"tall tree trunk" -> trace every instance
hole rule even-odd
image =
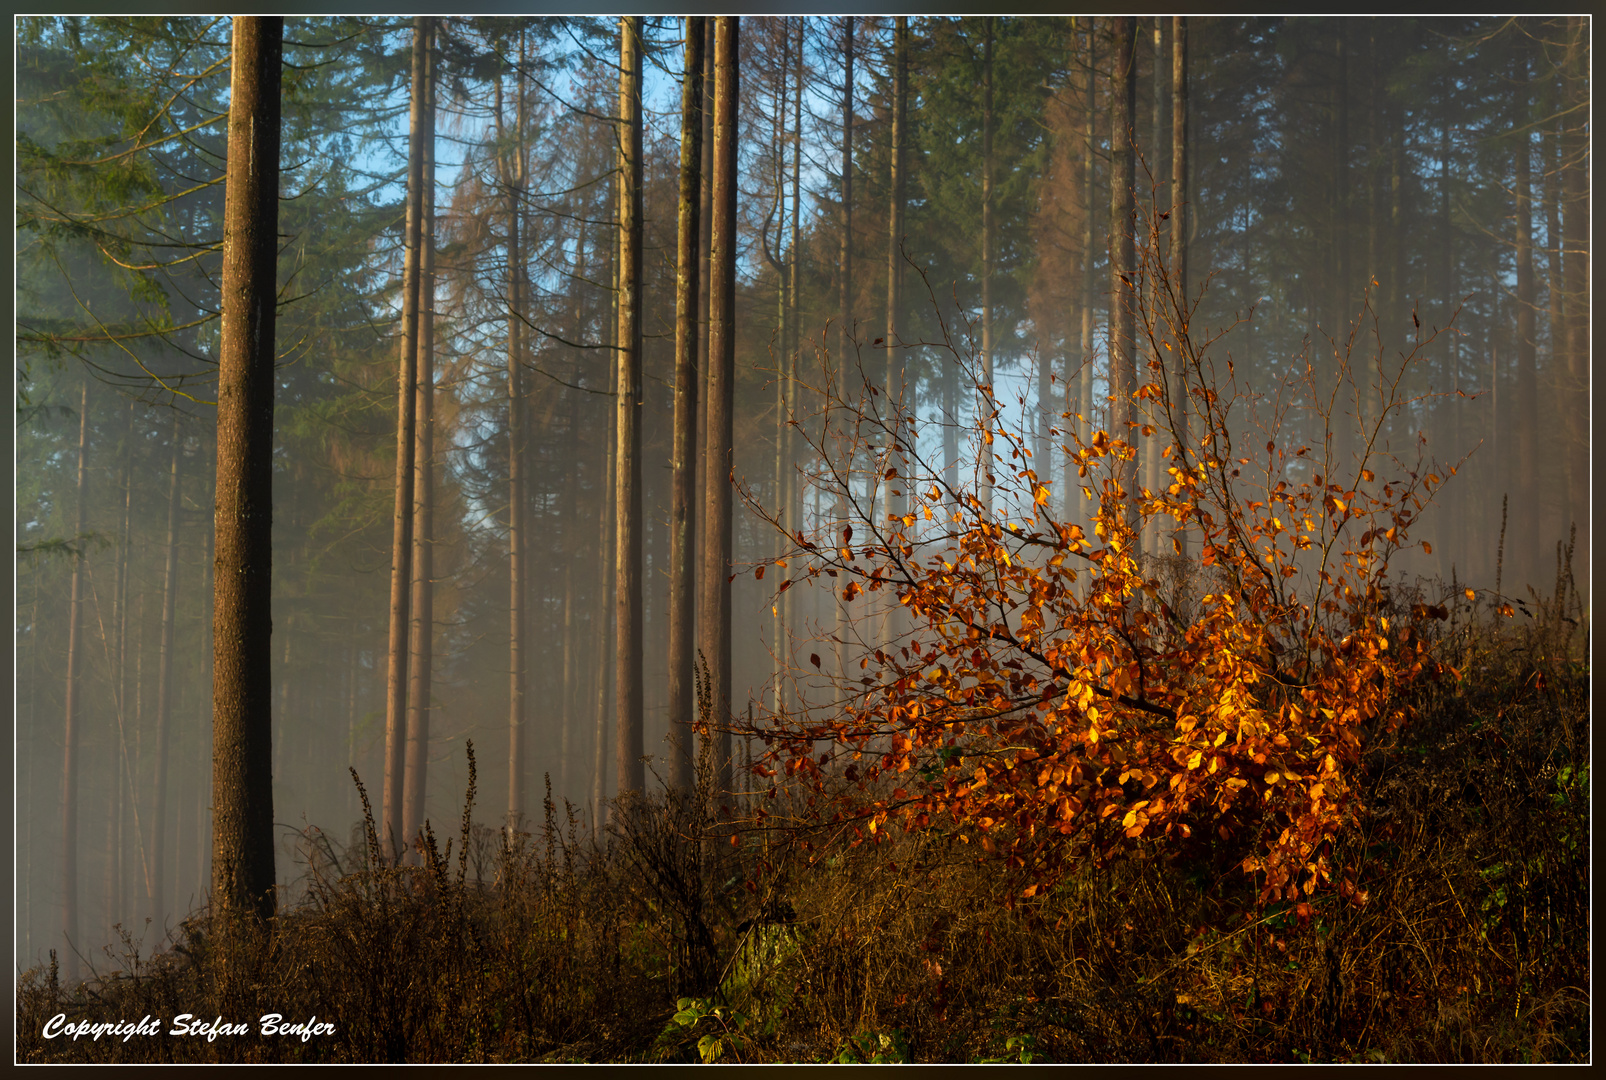
[[[781,61],[774,72],[774,97],[776,105],[773,128],[772,150],[774,157],[774,202],[778,210],[774,255],[769,259],[776,272],[777,318],[775,340],[780,343],[783,353],[774,381],[774,463],[772,504],[781,527],[772,538],[775,559],[783,559],[790,545],[785,532],[791,521],[784,500],[791,457],[788,418],[789,384],[785,377],[784,351],[790,330],[787,262],[782,261],[787,221],[786,176],[787,113],[790,84],[791,38],[789,25],[783,20],[776,26],[781,48]],[[771,711],[778,716],[783,710],[785,700],[783,678],[786,668],[786,625],[780,598],[772,604],[770,639],[771,667]]]
[[[1128,526],[1137,529],[1136,489],[1139,472],[1136,449],[1140,442],[1134,428],[1133,395],[1137,387],[1134,339],[1135,268],[1134,209],[1134,151],[1132,139],[1136,113],[1135,44],[1134,17],[1124,16],[1114,18],[1110,120],[1111,192],[1109,221],[1110,269],[1110,383],[1111,405],[1110,432],[1113,437],[1126,440],[1134,446],[1134,457],[1116,468],[1124,499],[1124,514]],[[1133,534],[1137,553],[1141,554],[1140,536]]]
[[[1082,218],[1082,262],[1079,300],[1080,314],[1079,359],[1074,398],[1067,373],[1067,410],[1082,440],[1090,438],[1094,427],[1093,398],[1094,321],[1095,223],[1097,209],[1095,164],[1096,90],[1095,70],[1097,33],[1094,17],[1089,16],[1082,19],[1087,46],[1084,74],[1084,112]],[[1082,499],[1077,466],[1068,454],[1064,462],[1065,513],[1068,521],[1087,523],[1086,501]],[[1074,449],[1075,443],[1066,442]]]
[[[214,912],[248,912],[265,919],[274,913],[274,858],[271,759],[271,617],[273,408],[282,18],[238,17],[234,19],[222,278],[222,327],[218,383],[215,539],[212,894]]]
[[[643,616],[643,535],[641,481],[642,364],[641,360],[642,150],[641,76],[641,16],[621,19],[620,128],[620,284],[616,392],[618,458],[616,520],[616,740],[618,795],[644,791],[643,675],[642,662]]]
[[[1436,549],[1439,553],[1439,576],[1445,580],[1455,579],[1468,568],[1465,556],[1468,537],[1476,532],[1475,517],[1468,517],[1466,484],[1454,483],[1438,492],[1440,508],[1436,515]],[[1458,308],[1455,297],[1456,281],[1454,234],[1449,187],[1451,147],[1449,122],[1445,118],[1440,125],[1438,207],[1439,225],[1442,242],[1442,273],[1438,325],[1449,328]],[[1464,439],[1459,335],[1447,332],[1444,343],[1447,384],[1454,396],[1440,406],[1440,414],[1447,413],[1444,425],[1447,437],[1434,455],[1447,462],[1455,462]]]
[[[423,125],[428,19],[422,16],[414,19],[409,144],[409,173],[405,222],[401,349],[398,364],[398,403],[388,657],[382,842],[397,850],[407,845],[403,813],[408,676],[413,505],[420,249],[422,215]]]
[[[905,159],[907,131],[907,96],[910,31],[907,16],[897,16],[895,20],[891,80],[891,145],[889,159],[888,265],[886,327],[887,368],[886,387],[888,406],[896,418],[904,411],[904,354],[901,343],[904,218],[907,198]],[[902,454],[893,454],[891,464],[898,476],[888,488],[887,514],[903,515],[905,503],[900,494],[910,482],[906,474],[909,468]],[[900,428],[895,430],[900,439],[910,437]],[[1040,386],[1040,403],[1045,400],[1044,388]]]
[[[425,62],[421,138],[423,156],[420,190],[419,273],[417,326],[416,423],[410,614],[409,679],[403,805],[403,836],[410,839],[420,833],[425,814],[431,700],[433,612],[433,535],[434,309],[434,167],[436,68],[434,19],[426,20]]]
[[[707,404],[707,447],[704,461],[705,507],[705,545],[702,568],[701,644],[710,679],[715,729],[704,736],[713,740],[714,790],[724,794],[731,786],[731,742],[730,738],[732,669],[731,589],[732,525],[731,490],[735,356],[735,279],[737,200],[737,129],[739,17],[720,17],[715,20],[715,67],[710,285],[709,394]]]
[[[1539,514],[1537,444],[1538,403],[1537,384],[1536,297],[1532,233],[1531,162],[1532,152],[1527,95],[1529,84],[1527,61],[1522,59],[1513,75],[1519,97],[1513,124],[1517,132],[1512,150],[1514,170],[1517,359],[1511,423],[1515,438],[1517,480],[1512,486],[1512,525],[1507,562],[1517,573],[1514,579],[1519,586],[1536,582],[1533,574],[1540,568],[1533,560],[1540,542],[1537,519]]]
[[[675,789],[690,792],[696,780],[692,727],[695,721],[694,684],[695,644],[696,426],[698,402],[697,307],[699,291],[703,122],[705,17],[689,16],[685,28],[686,51],[683,83],[677,245],[675,376],[670,555],[669,648],[669,725],[673,756],[672,778]]]
[[[699,391],[697,396],[696,499],[698,507],[706,504],[703,463],[706,457],[708,441],[707,413],[711,375],[710,354],[710,309],[711,299],[710,264],[712,231],[713,145],[713,101],[715,78],[715,24],[713,19],[704,17],[703,121],[698,252],[700,257],[697,361],[699,366]],[[693,560],[700,560],[706,544],[707,521],[699,517],[696,521],[697,553]],[[695,589],[695,617],[700,622],[701,586]]]
[[[994,141],[994,112],[993,61],[995,30],[993,17],[983,17],[982,88],[981,263],[981,303],[982,309],[981,376],[984,389],[978,400],[981,425],[981,443],[979,449],[980,497],[984,514],[991,512],[993,480],[993,415],[995,411],[993,395],[993,317],[992,286],[995,236],[993,199]]]
[[[175,409],[172,432],[165,568],[158,674],[155,757],[153,787],[153,813],[151,825],[152,891],[149,913],[159,937],[165,933],[167,909],[166,882],[166,826],[168,754],[173,696],[173,663],[178,577],[178,536],[182,456],[179,414]]]
[[[844,17],[844,80],[842,104],[842,150],[840,184],[839,299],[836,358],[831,373],[831,384],[839,401],[845,402],[848,392],[848,353],[852,341],[853,265],[853,168],[855,16]],[[840,463],[841,479],[835,494],[833,547],[840,542],[841,530],[848,526],[848,489],[851,482],[854,447],[850,444],[847,456]],[[836,593],[833,604],[835,675],[846,678],[847,605]]]
[[[1385,92],[1385,114],[1389,145],[1389,224],[1387,248],[1390,261],[1387,274],[1385,331],[1397,341],[1403,336],[1408,315],[1405,285],[1408,223],[1404,208],[1407,134],[1403,107],[1396,96]],[[1366,399],[1369,425],[1381,424],[1382,419],[1384,383],[1381,377],[1369,380]],[[1407,351],[1414,342],[1403,345]]]
[[[1174,16],[1172,39],[1172,150],[1171,163],[1173,182],[1171,205],[1171,273],[1181,308],[1180,316],[1174,329],[1178,336],[1187,336],[1189,312],[1187,260],[1190,210],[1188,180],[1188,96],[1187,17]],[[1186,368],[1179,362],[1172,373],[1172,401],[1177,412],[1176,427],[1184,449],[1191,445],[1190,408]],[[1176,551],[1183,557],[1188,556],[1188,535],[1186,529],[1178,529],[1175,535]],[[1184,462],[1190,459],[1184,452],[1178,456]],[[1183,354],[1179,348],[1179,361]]]
[[[1342,24],[1335,38],[1333,74],[1328,88],[1334,135],[1326,243],[1328,284],[1325,298],[1313,300],[1313,309],[1326,312],[1325,320],[1318,313],[1317,322],[1326,321],[1325,332],[1336,342],[1344,342],[1349,300],[1348,191],[1348,115],[1346,31]],[[1343,381],[1334,405],[1336,415],[1330,418],[1334,436],[1333,474],[1347,478],[1356,448],[1356,436],[1361,419],[1354,406],[1364,394],[1369,372],[1364,362],[1353,366],[1342,363],[1335,375]]]
[[[1164,18],[1156,16],[1152,21],[1150,165],[1154,182],[1163,181],[1166,176],[1166,162],[1169,140],[1165,125],[1166,81],[1169,66],[1164,48]],[[1143,487],[1151,492],[1160,490],[1163,464],[1162,453],[1166,446],[1164,418],[1158,414],[1158,399],[1150,399],[1145,409],[1146,422],[1154,428],[1153,434],[1144,440]],[[1162,520],[1157,516],[1147,523],[1144,550],[1156,554],[1164,552],[1160,545]],[[1160,323],[1156,282],[1146,282],[1149,317]],[[1154,210],[1167,213],[1162,188],[1151,188]],[[1167,354],[1162,350],[1158,360],[1164,365]]]
[[[69,981],[77,979],[79,939],[78,880],[78,785],[80,729],[80,677],[83,647],[81,636],[88,476],[86,455],[89,424],[90,382],[87,373],[82,382],[76,487],[76,522],[72,540],[76,547],[71,585],[68,633],[63,754],[62,815],[62,882],[61,905],[62,933],[64,941],[63,970]]]
[[[788,384],[795,389],[800,386],[801,304],[801,188],[802,98],[805,92],[804,57],[806,22],[800,17],[797,22],[797,36],[793,54],[793,122],[791,187],[793,212],[790,237],[788,337],[786,345],[788,361]],[[789,454],[786,503],[788,524],[797,535],[803,531],[803,481],[795,454]],[[790,589],[780,597],[788,645],[798,630],[798,593]]]
[[[122,478],[123,511],[119,534],[119,557],[114,599],[115,607],[114,624],[117,637],[115,687],[119,733],[117,829],[115,910],[120,920],[129,909],[126,812],[133,793],[125,768],[126,752],[122,735],[127,722],[128,658],[128,592],[131,543],[133,489],[132,478],[134,401],[130,400],[125,411]]]
[[[1579,523],[1579,552],[1590,552],[1589,478],[1590,474],[1589,412],[1591,376],[1589,300],[1590,294],[1589,242],[1590,209],[1589,167],[1592,154],[1589,127],[1579,118],[1566,129],[1562,175],[1565,204],[1563,220],[1563,272],[1567,301],[1566,380],[1561,409],[1566,446],[1567,523]],[[1582,117],[1589,108],[1589,24],[1582,15],[1568,18],[1568,42],[1564,68],[1567,105]],[[1589,569],[1587,558],[1579,577],[1587,596]]]
[[[507,192],[508,385],[509,493],[509,698],[508,829],[519,828],[525,810],[526,702],[526,651],[527,533],[524,464],[526,452],[525,403],[522,375],[523,341],[523,274],[521,244],[521,208],[525,177],[523,66],[523,42],[521,33],[519,70],[515,75],[515,130],[512,137],[513,162],[503,161],[502,173]],[[502,129],[501,84],[498,79],[497,110],[499,143],[506,139]]]
[[[845,393],[847,356],[851,334],[853,229],[852,198],[855,32],[855,17],[850,15],[844,18],[844,84],[842,102],[842,149],[840,182],[839,295],[836,360],[834,366],[834,383],[840,393]]]

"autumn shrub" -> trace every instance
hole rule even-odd
[[[803,708],[767,718],[759,731],[771,750],[759,771],[772,786],[795,793],[813,818],[875,841],[891,828],[949,831],[993,857],[1014,894],[1027,899],[1081,865],[1156,839],[1176,851],[1225,850],[1255,882],[1259,905],[1357,889],[1333,852],[1364,806],[1357,786],[1366,745],[1406,721],[1410,686],[1437,670],[1427,631],[1441,607],[1389,608],[1393,562],[1449,468],[1428,462],[1418,441],[1390,452],[1384,433],[1406,422],[1408,374],[1432,339],[1419,336],[1396,363],[1380,340],[1365,358],[1361,343],[1377,323],[1363,312],[1328,361],[1296,357],[1284,384],[1258,390],[1241,382],[1218,334],[1203,336],[1192,323],[1198,300],[1174,289],[1156,233],[1129,301],[1138,308],[1150,379],[1136,390],[1125,427],[1094,431],[1087,418],[1066,414],[1055,433],[1081,485],[1055,499],[1053,463],[1034,461],[1026,433],[1009,431],[991,386],[978,383],[982,414],[972,435],[982,454],[975,485],[956,485],[929,456],[914,415],[878,393],[827,401],[825,425],[804,428],[848,503],[893,509],[793,536],[779,591],[803,581],[827,584],[841,603],[897,608],[897,633],[849,659],[831,708]],[[1156,491],[1138,485],[1134,459],[1145,442],[1162,456],[1168,483]],[[978,377],[974,351],[945,337],[946,359]],[[1143,536],[1167,538],[1166,556],[1139,550]],[[869,476],[869,497],[854,490],[854,476]]]

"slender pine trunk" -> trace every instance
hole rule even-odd
[[[83,645],[81,638],[87,510],[88,477],[86,456],[89,424],[90,382],[87,373],[82,381],[76,481],[76,519],[72,542],[76,545],[71,585],[68,631],[63,752],[62,815],[63,829],[61,845],[62,859],[61,924],[64,943],[62,969],[68,981],[76,980],[78,972],[77,952],[80,947],[78,897],[78,789],[81,695],[80,679]]]
[[[641,348],[642,220],[642,18],[633,15],[620,21],[620,277],[618,340],[615,402],[617,415],[616,526],[616,743],[618,795],[644,791],[643,670],[643,546],[641,432],[643,397]]]
[[[704,737],[713,739],[714,791],[723,794],[731,787],[731,742],[730,738],[732,669],[731,589],[732,525],[731,491],[735,355],[735,286],[737,183],[738,17],[719,17],[715,22],[714,152],[710,257],[710,303],[709,390],[707,405],[707,451],[704,458],[705,522],[702,583],[701,644],[712,687],[713,723],[718,726]]]
[[[398,401],[388,657],[382,840],[398,855],[407,843],[403,813],[411,592],[412,535],[414,515],[414,457],[416,436],[418,311],[423,182],[423,123],[428,19],[422,16],[414,19],[409,143],[409,173],[405,222],[402,327],[398,368]]]
[[[427,21],[421,137],[423,157],[420,188],[419,266],[414,481],[407,713],[403,803],[403,836],[409,839],[419,834],[425,817],[432,681],[434,497],[433,475],[434,397],[434,152],[435,130],[435,21]]]
[[[1171,66],[1172,70],[1172,146],[1171,165],[1173,180],[1170,227],[1171,254],[1171,273],[1181,308],[1174,329],[1179,338],[1189,334],[1188,254],[1189,238],[1188,231],[1191,212],[1188,170],[1188,58],[1187,49],[1188,21],[1186,16],[1175,16],[1173,22]],[[1178,362],[1173,365],[1171,398],[1174,404],[1176,432],[1182,444],[1178,458],[1184,463],[1190,460],[1187,450],[1192,444],[1188,374],[1182,362],[1185,352],[1178,349]],[[1187,530],[1179,527],[1175,534],[1176,553],[1184,558],[1189,554],[1189,542]]]
[[[671,510],[668,688],[673,787],[690,792],[696,780],[692,725],[695,721],[694,684],[695,644],[696,456],[699,369],[697,351],[701,257],[697,244],[701,232],[705,40],[705,17],[693,16],[686,19],[677,238],[675,376]]]
[[[276,279],[282,18],[235,17],[234,24],[222,278],[222,326],[218,383],[215,542],[212,895],[214,912],[250,913],[266,919],[274,912],[274,852],[271,761],[271,658],[272,474]]]
[[[1135,530],[1138,524],[1135,495],[1139,468],[1133,397],[1137,385],[1134,340],[1134,274],[1136,257],[1133,220],[1134,204],[1134,152],[1132,139],[1136,112],[1135,48],[1134,17],[1124,16],[1114,19],[1110,121],[1111,196],[1109,212],[1110,275],[1110,435],[1127,441],[1134,447],[1133,456],[1117,467],[1127,525]],[[1140,538],[1134,533],[1136,554],[1141,554]]]
[[[178,533],[183,461],[179,415],[175,409],[172,428],[166,548],[159,654],[156,717],[156,741],[153,785],[153,812],[151,824],[152,891],[149,913],[159,936],[165,933],[168,898],[164,888],[167,875],[166,852],[166,812],[168,796],[168,764],[171,718],[174,697],[173,674],[176,609],[178,585]]]

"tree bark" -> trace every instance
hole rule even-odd
[[[409,144],[409,172],[405,223],[401,342],[398,366],[398,403],[388,655],[382,841],[398,851],[407,844],[403,813],[408,678],[414,467],[415,444],[419,276],[423,157],[423,123],[427,18],[414,18]]]
[[[714,791],[724,793],[731,787],[731,721],[732,649],[731,610],[733,393],[735,373],[735,285],[737,182],[737,129],[739,17],[718,17],[715,22],[715,79],[714,100],[712,226],[710,249],[709,390],[707,405],[707,446],[704,460],[705,516],[700,640],[711,683],[714,729],[703,736],[713,741]]]
[[[222,326],[218,383],[214,601],[212,910],[271,918],[275,904],[271,758],[271,617],[273,409],[282,18],[238,17],[234,18],[222,277]]]
[[[436,64],[434,19],[427,20],[421,141],[423,157],[420,193],[419,272],[417,326],[416,425],[411,577],[409,677],[403,805],[403,837],[417,837],[425,819],[432,680],[434,497],[433,483],[434,365],[433,340],[434,268],[434,168]]]
[[[644,766],[642,641],[643,637],[641,453],[642,387],[641,336],[642,175],[641,16],[621,19],[620,130],[620,281],[616,393],[617,426],[616,515],[616,741],[618,795],[644,791]]]
[[[669,648],[669,727],[673,751],[672,778],[675,789],[690,792],[695,782],[694,723],[695,651],[696,425],[698,401],[697,325],[700,259],[703,109],[705,17],[691,16],[686,19],[677,236],[675,375],[670,555]]]
[[[88,478],[86,455],[89,423],[90,381],[87,373],[82,381],[76,486],[76,522],[72,540],[76,547],[71,585],[68,632],[63,755],[62,814],[62,866],[61,923],[64,942],[63,970],[69,981],[77,979],[79,938],[78,881],[78,785],[80,729],[80,675],[83,647],[81,640]]]
[[[1136,489],[1139,467],[1136,448],[1141,442],[1134,429],[1133,395],[1137,387],[1134,339],[1135,268],[1134,209],[1134,152],[1132,139],[1136,113],[1135,46],[1134,17],[1124,16],[1114,18],[1110,120],[1111,192],[1109,221],[1110,271],[1110,384],[1111,404],[1110,435],[1128,441],[1134,448],[1133,457],[1117,466],[1117,474],[1124,497],[1124,513],[1127,526],[1137,529]],[[1141,554],[1141,537],[1134,533],[1135,554]]]

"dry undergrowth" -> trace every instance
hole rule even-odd
[[[953,837],[927,831],[851,848],[774,832],[733,847],[719,825],[695,813],[696,799],[621,809],[600,842],[549,801],[543,825],[517,836],[464,822],[445,850],[426,836],[418,866],[395,866],[372,835],[345,852],[322,839],[307,846],[307,889],[266,935],[259,926],[220,927],[198,913],[169,952],[144,956],[132,939],[102,958],[100,976],[73,988],[37,967],[18,979],[18,1061],[340,1061],[741,1060],[1572,1061],[1588,1059],[1588,681],[1574,604],[1551,601],[1520,629],[1497,631],[1461,606],[1440,643],[1450,676],[1420,691],[1411,725],[1368,751],[1363,828],[1346,838],[1334,861],[1354,867],[1365,904],[1322,893],[1305,913],[1288,904],[1255,910],[1256,883],[1237,869],[1241,851],[1135,846],[1112,866],[1085,869],[1033,900],[1001,904],[994,867]],[[181,1014],[252,1021],[249,1036],[43,1039],[51,1016],[100,1022]],[[336,1032],[304,1040],[258,1036],[254,1019],[270,1011],[334,1022]]]

